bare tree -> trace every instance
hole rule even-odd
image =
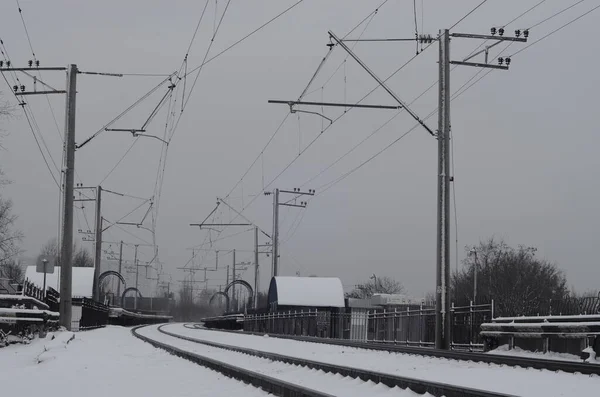
[[[16,283],[21,284],[24,279],[24,273],[22,268],[16,260],[12,260],[0,265],[0,278],[8,280],[9,283]]]
[[[15,224],[17,216],[12,213],[12,207],[13,205],[11,200],[7,200],[0,197],[0,265],[12,262],[19,253],[21,252],[18,243],[22,240],[23,234],[15,228]]]
[[[84,248],[80,248],[75,252],[74,248],[73,267],[94,267],[94,260],[92,256],[89,251]]]
[[[41,263],[42,260],[48,260],[48,262],[58,266],[58,262],[59,252],[58,242],[56,238],[50,238],[47,242],[41,249],[36,260],[36,263]]]
[[[357,298],[361,299],[368,298],[377,293],[392,294],[398,294],[404,291],[403,285],[399,282],[389,277],[385,276],[383,277],[378,277],[363,284],[357,285],[355,289],[346,296],[349,298]]]
[[[44,259],[54,263],[57,266],[59,266],[59,248],[57,238],[51,238],[41,249],[36,261],[39,263]],[[94,267],[94,260],[90,252],[86,249],[78,246],[74,243],[72,262],[73,267]]]
[[[474,280],[474,270],[477,270],[477,302],[494,299],[497,314],[506,316],[525,315],[538,312],[541,304],[546,304],[551,300],[561,300],[569,295],[566,278],[556,265],[547,261],[536,257],[536,248],[523,246],[516,248],[509,247],[505,242],[489,239],[474,247],[465,247],[469,253],[463,263],[463,269],[452,276],[452,287],[455,299],[459,302],[467,302],[473,299]]]

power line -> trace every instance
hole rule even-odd
[[[597,6],[589,10],[583,14],[573,19],[565,24],[543,36],[530,44],[522,48],[516,52],[511,55],[512,56],[516,55],[522,52],[527,49],[543,40],[552,35],[582,18],[586,16],[592,12],[600,8],[600,5]]]
[[[304,186],[312,181],[334,166],[340,161],[360,146],[367,140],[371,138],[374,134],[378,132],[390,122],[400,114],[400,111],[393,116],[389,119],[382,125],[376,129],[369,135],[352,148],[339,158],[303,184],[300,186]],[[504,25],[505,27],[514,22],[547,0],[543,0],[538,3]],[[426,93],[436,85],[438,81],[436,80],[433,84],[429,86],[426,90],[413,100],[410,104],[412,104]],[[463,86],[463,87],[484,71],[481,69],[470,78]],[[482,44],[469,54],[470,55],[477,51],[483,44]],[[453,70],[457,67],[455,66],[451,69]],[[488,69],[487,73],[491,72]],[[459,96],[463,93],[459,93],[458,96]]]
[[[413,131],[419,124],[416,124],[404,134],[362,163],[337,179],[322,186],[328,186],[323,190],[318,189],[318,195],[323,193],[348,176],[362,167],[388,149],[409,133]],[[513,56],[521,52],[542,40],[557,32],[594,11],[600,7],[600,4],[565,24],[525,47],[521,49],[512,55]],[[485,74],[469,85],[465,88],[467,84],[472,81],[474,77],[481,73],[481,70],[479,71],[457,90],[455,92],[452,96],[451,101],[456,99],[492,72],[495,69],[489,69]],[[500,56],[508,49],[512,43],[511,41],[499,54]],[[435,110],[427,116],[425,120],[432,116],[437,110]]]
[[[484,0],[474,8],[464,16],[460,19],[453,25],[449,28],[449,30],[453,29],[455,27],[468,17],[480,7],[488,1],[486,0]]]
[[[530,30],[546,22],[563,13],[579,4],[583,2],[585,0],[580,0],[575,3],[565,8],[545,19],[530,27],[529,28]]]
[[[523,16],[547,1],[548,0],[541,0],[536,4],[525,11],[516,17],[506,24],[503,26],[505,27],[511,24],[522,17]]]
[[[304,1],[305,0],[298,0],[298,1],[274,17],[240,39],[214,56],[210,58],[198,66],[190,70],[186,75],[188,75],[194,72],[222,55],[245,40],[264,28],[285,14]]]
[[[134,146],[137,142],[139,138],[135,138],[131,145],[129,147],[126,151],[118,161],[108,173],[100,182],[99,185],[102,185],[115,170],[121,163],[125,158],[129,152],[133,149]]]
[[[222,15],[214,33],[212,37],[201,64],[200,68],[199,68],[187,98],[185,102],[182,101],[182,108],[181,112],[183,113],[183,111],[190,99],[193,91],[196,85],[198,79],[202,71],[204,65],[209,54],[220,27],[222,23],[230,4],[231,0],[228,0]],[[181,114],[175,125],[175,130],[178,124],[181,117]],[[173,131],[172,135],[175,133]]]
[[[186,51],[185,59],[187,59],[187,57],[189,53],[195,39],[201,23],[205,14],[209,1],[210,0],[206,0],[206,2],[201,14],[201,15],[197,24],[191,40]]]

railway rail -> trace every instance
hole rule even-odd
[[[166,343],[160,342],[146,336],[142,335],[138,332],[139,329],[147,326],[146,324],[132,328],[131,333],[136,337],[156,347],[164,350],[170,353],[195,363],[219,372],[231,378],[236,379],[261,389],[276,396],[295,397],[334,397],[334,396],[294,384],[253,371],[248,370],[181,349]]]
[[[458,351],[449,351],[430,348],[403,346],[380,342],[363,342],[337,339],[321,338],[305,336],[286,335],[278,334],[268,334],[269,337],[324,344],[329,344],[364,349],[425,356],[463,361],[468,361],[527,368],[540,369],[552,371],[561,371],[571,373],[579,373],[589,375],[600,375],[600,364],[593,364],[562,360],[553,360],[482,353]],[[187,327],[200,328],[204,330],[263,336],[264,333],[249,332],[245,331],[226,330],[205,328],[198,324],[194,324]]]
[[[182,335],[164,330],[164,325],[158,327],[159,332],[167,336],[218,349],[222,349],[271,361],[294,365],[300,367],[322,371],[331,374],[337,374],[366,382],[370,381],[377,384],[382,384],[391,388],[396,387],[409,390],[419,394],[429,393],[434,396],[456,397],[460,396],[475,397],[507,397],[511,395],[501,393],[464,387],[455,385],[414,378],[393,375],[362,369],[303,359],[280,354],[262,351],[203,340]],[[173,353],[185,357],[186,354],[195,354],[179,351],[170,351]],[[219,370],[216,366],[211,366],[211,368]],[[227,370],[231,371],[231,364]],[[337,380],[332,377],[331,381]]]

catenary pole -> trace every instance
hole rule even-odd
[[[259,242],[258,238],[259,230],[257,226],[255,226],[254,231],[254,239],[255,247],[254,258],[255,262],[254,283],[254,309],[257,309],[258,298],[259,280]]]
[[[100,297],[100,291],[99,278],[101,267],[102,239],[102,229],[103,225],[101,211],[101,203],[102,187],[98,186],[96,190],[96,208],[95,225],[96,229],[95,234],[95,255],[94,264],[93,297],[95,301],[99,301]]]
[[[435,347],[439,349],[449,349],[451,341],[450,331],[451,327],[450,318],[450,290],[449,285],[450,277],[450,241],[449,237],[450,225],[450,204],[449,185],[450,181],[449,168],[450,110],[450,82],[449,78],[450,66],[450,37],[449,30],[445,29],[440,35],[439,44],[439,93],[438,130],[437,134],[438,146],[438,198],[437,221],[438,225],[437,232],[436,277],[436,306]]]
[[[76,105],[76,90],[77,68],[76,64],[70,64],[67,70],[66,93],[65,131],[66,166],[64,172],[63,205],[61,261],[60,288],[60,300],[59,304],[60,324],[68,330],[71,330],[72,307],[72,261],[73,239],[73,216],[75,151],[75,127]]]

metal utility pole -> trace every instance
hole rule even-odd
[[[272,268],[271,277],[275,277],[278,276],[278,264],[279,252],[278,248],[279,224],[279,189],[275,189],[273,196],[273,222],[272,253]]]
[[[476,304],[477,294],[477,271],[478,263],[477,250],[474,248],[469,251],[469,255],[474,255],[474,268],[473,272],[474,277],[473,292],[473,304]]]
[[[67,71],[66,94],[65,133],[66,166],[64,171],[63,204],[62,235],[60,285],[60,300],[59,304],[60,324],[68,330],[71,330],[72,307],[72,261],[73,239],[73,215],[75,151],[75,130],[77,66],[71,63]]]
[[[254,259],[255,264],[254,281],[254,301],[253,303],[254,309],[257,309],[258,300],[259,280],[259,252],[258,227],[255,226],[254,233],[255,246]]]
[[[139,294],[138,291],[138,287],[139,269],[137,255],[138,257],[138,246],[136,243],[135,247],[134,260],[134,264],[136,268],[136,274],[135,285],[136,291],[134,301],[134,309],[137,310],[137,298]]]
[[[439,349],[450,349],[452,342],[451,328],[450,275],[450,182],[454,180],[450,173],[450,133],[451,129],[450,118],[450,64],[496,69],[507,70],[511,62],[510,57],[504,58],[498,58],[498,65],[488,63],[488,50],[502,41],[526,42],[529,32],[516,30],[515,37],[504,36],[504,28],[491,28],[491,35],[468,34],[462,33],[450,33],[448,29],[441,31],[438,38],[439,44],[439,99],[437,140],[438,138],[438,222],[436,268],[436,338],[435,347]],[[491,40],[497,42],[470,56],[461,61],[450,61],[450,36],[458,38],[465,38]],[[485,63],[466,62],[481,53],[485,53]],[[476,294],[476,285],[473,292]],[[520,37],[523,32],[524,38]]]
[[[236,251],[234,248],[232,252],[233,261],[233,265],[232,282],[236,280]],[[236,298],[236,290],[235,285],[233,285],[231,291],[232,289],[232,296],[235,301]],[[237,310],[238,304],[237,299],[235,302],[235,310]]]
[[[122,240],[120,241],[119,258],[118,272],[121,276],[122,266],[122,260],[123,246],[123,242]],[[120,279],[117,285],[117,296],[119,297],[121,296],[120,291],[120,286],[121,284]]]
[[[96,190],[96,210],[95,225],[96,229],[95,234],[95,257],[94,264],[93,297],[94,301],[99,301],[100,297],[100,285],[98,284],[101,266],[102,242],[102,232],[103,224],[101,212],[101,203],[102,187],[98,186]]]
[[[264,195],[269,195],[273,194],[273,222],[272,245],[272,253],[273,257],[272,262],[272,271],[271,276],[276,278],[279,274],[279,238],[278,240],[279,232],[279,207],[282,206],[305,208],[308,202],[302,201],[298,205],[295,200],[300,197],[306,195],[314,196],[316,190],[310,189],[307,191],[302,191],[298,188],[294,188],[293,191],[276,189],[272,192],[265,192]],[[280,194],[289,194],[296,195],[291,200],[281,203],[280,200]]]
[[[450,300],[450,235],[450,192],[450,152],[449,148],[450,138],[450,58],[449,51],[450,37],[449,30],[445,29],[439,36],[439,90],[438,131],[437,135],[438,145],[438,183],[437,236],[436,279],[436,342],[435,347],[439,349],[449,349],[451,339],[450,334],[451,326],[449,318],[451,305]]]

